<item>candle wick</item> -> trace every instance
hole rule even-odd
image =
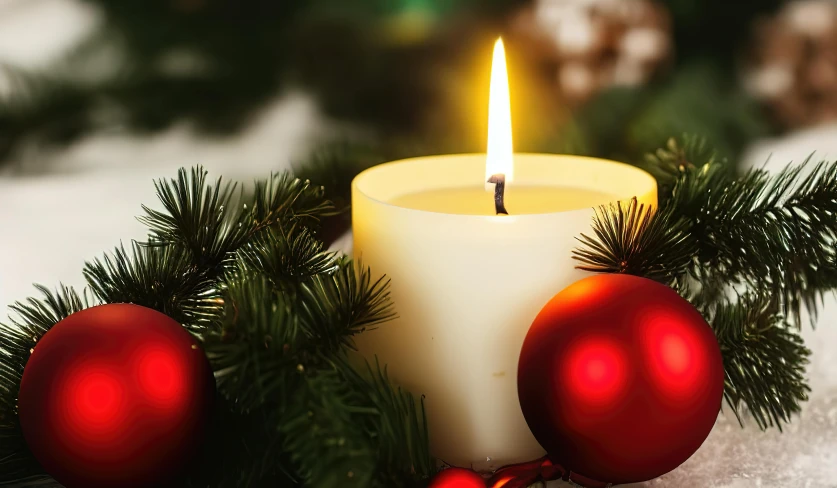
[[[488,183],[492,183],[495,184],[495,188],[494,197],[496,214],[509,215],[504,205],[505,176],[504,174],[495,174],[488,179]]]

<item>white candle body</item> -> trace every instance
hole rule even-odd
[[[418,395],[425,395],[432,454],[447,463],[487,471],[511,463],[533,460],[544,453],[530,431],[521,412],[517,394],[517,367],[520,348],[531,323],[544,304],[560,290],[584,276],[570,254],[580,233],[590,233],[593,210],[569,201],[557,212],[555,201],[543,203],[551,213],[514,215],[514,202],[507,200],[510,216],[485,216],[435,212],[397,206],[391,203],[416,192],[482,185],[486,155],[461,155],[406,160],[374,167],[357,176],[352,187],[354,255],[376,275],[386,274],[391,280],[392,295],[399,318],[356,337],[361,352],[370,359],[375,354],[386,367],[392,380]],[[628,165],[587,158],[515,154],[515,185],[570,187],[603,195],[600,204],[637,197],[642,203],[656,205],[656,183],[650,175]],[[493,194],[485,193],[486,205],[493,209]]]

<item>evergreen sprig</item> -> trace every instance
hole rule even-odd
[[[210,267],[219,266],[229,255],[231,251],[237,249],[247,238],[253,229],[245,224],[241,209],[231,206],[236,185],[230,182],[222,183],[222,179],[218,178],[213,186],[206,185],[207,172],[198,167],[192,169],[190,176],[183,168],[179,171],[177,180],[155,182],[155,188],[165,210],[157,211],[143,205],[143,209],[147,215],[137,218],[149,227],[155,243],[166,244],[175,244],[187,250],[199,266]]]
[[[364,426],[356,419],[362,415],[370,415],[374,413],[369,406],[363,405],[362,398],[355,389],[350,387],[337,369],[325,369],[308,376],[302,369],[303,385],[292,402],[288,402],[287,421],[283,423],[282,431],[288,451],[300,466],[300,474],[307,486],[372,487],[376,477],[377,441],[364,435]]]
[[[710,168],[719,174],[730,175],[730,165],[720,160],[711,146],[707,143],[706,139],[692,135],[684,135],[681,142],[671,137],[667,142],[666,146],[646,155],[644,162],[639,165],[654,176],[658,183],[658,193],[661,205],[665,203],[673,194],[675,184],[683,177],[701,168],[702,172]]]
[[[291,229],[273,228],[261,232],[239,250],[238,255],[242,267],[262,274],[270,278],[276,286],[294,285],[317,275],[327,273],[336,267],[335,254],[323,250],[323,243],[312,234],[307,228],[299,226]]]
[[[822,293],[837,286],[834,245],[837,224],[837,163],[821,162],[813,165],[809,160],[795,167],[788,167],[773,176],[763,170],[753,169],[738,177],[730,177],[725,170],[711,162],[690,166],[674,180],[669,205],[692,223],[691,234],[698,237],[698,258],[694,265],[717,276],[716,281],[732,284],[743,283],[754,289],[770,290],[781,305],[781,312],[800,325],[802,311],[807,310],[814,319]]]
[[[218,284],[209,272],[193,264],[192,255],[184,248],[174,246],[148,245],[133,242],[130,255],[122,245],[111,255],[105,255],[102,259],[97,258],[86,264],[83,272],[93,293],[104,303],[134,303],[163,312],[187,327],[197,329],[204,327],[217,313]]]
[[[149,239],[87,263],[84,272],[92,296],[80,295],[67,288],[26,302],[12,307],[18,314],[0,330],[0,468],[0,486],[52,482],[26,450],[15,411],[20,379],[30,350],[57,321],[94,303],[131,302],[158,310],[178,320],[201,340],[216,376],[220,406],[208,437],[218,445],[206,450],[187,483],[189,487],[288,486],[347,487],[344,473],[351,472],[357,486],[393,486],[386,480],[399,480],[400,486],[412,486],[429,476],[431,469],[423,410],[416,407],[411,394],[394,389],[380,371],[355,372],[346,360],[353,347],[352,336],[393,318],[387,280],[356,263],[326,251],[318,235],[319,220],[338,214],[333,204],[324,198],[323,188],[284,173],[257,182],[249,193],[219,179],[209,184],[204,169],[181,170],[176,179],[155,183],[162,210],[143,207],[147,215],[139,219],[149,226]],[[317,412],[318,435],[309,438],[299,422],[310,412]]]
[[[738,419],[743,424],[741,413],[746,409],[762,429],[774,425],[781,430],[782,424],[790,421],[791,415],[800,411],[800,404],[808,399],[807,394],[810,390],[805,381],[804,374],[810,352],[803,344],[801,337],[789,327],[777,310],[774,302],[769,296],[749,294],[739,297],[736,302],[728,301],[719,304],[707,314],[718,339],[724,361],[725,379],[725,399]]]
[[[629,273],[662,281],[674,287],[700,309],[716,331],[724,356],[726,373],[725,398],[737,416],[748,410],[762,429],[788,421],[806,398],[808,387],[803,374],[809,352],[789,326],[799,326],[804,309],[815,319],[818,304],[824,294],[837,289],[837,258],[834,251],[837,234],[837,163],[807,161],[773,175],[757,168],[737,176],[700,139],[687,137],[684,144],[672,139],[666,146],[648,157],[645,164],[658,180],[660,210],[643,212],[636,204],[599,209],[594,219],[594,238],[582,234],[575,256],[587,271]],[[741,293],[740,299],[733,302],[728,297]]]
[[[306,378],[307,394],[293,402],[289,414],[293,420],[287,423],[283,433],[287,436],[288,450],[301,465],[308,486],[333,486],[381,488],[400,487],[408,488],[422,486],[420,482],[435,471],[433,459],[428,455],[428,433],[422,404],[420,411],[412,395],[390,385],[385,372],[376,364],[375,369],[367,363],[366,374],[362,375],[345,361],[338,359],[329,361],[331,368]],[[379,436],[360,436],[358,432],[378,432],[384,434]],[[345,408],[336,408],[328,402],[339,402]],[[348,413],[343,416],[331,415],[335,410]],[[313,453],[320,453],[326,457],[317,459]],[[323,471],[323,464],[333,468]],[[315,464],[306,464],[311,460],[317,460]],[[328,396],[323,392],[336,392]]]
[[[621,201],[614,206],[602,206],[597,209],[593,222],[595,238],[582,234],[578,239],[584,247],[574,250],[574,258],[582,263],[579,269],[594,272],[637,274],[671,285],[687,270],[697,247],[695,240],[689,232],[689,221],[675,216],[670,210],[656,211],[653,207],[640,204],[634,198],[625,206]]]
[[[251,218],[254,225],[253,232],[278,223],[293,224],[297,223],[308,226],[315,226],[322,218],[332,216],[337,214],[333,203],[324,198],[325,189],[321,186],[313,185],[310,180],[295,178],[289,173],[272,174],[266,181],[257,181],[255,187],[255,195]]]
[[[321,274],[302,284],[300,298],[300,315],[310,334],[319,339],[319,343],[334,350],[344,347],[353,348],[352,337],[396,317],[390,297],[389,282],[384,276],[374,279],[370,270],[355,262],[344,260],[333,273]]]
[[[238,276],[228,284],[223,299],[225,310],[218,327],[214,328],[205,338],[205,350],[216,374],[217,386],[222,395],[235,401],[236,409],[246,412],[254,411],[268,402],[274,404],[281,398],[291,397],[294,387],[291,375],[302,360],[303,349],[305,343],[298,316],[295,315],[291,301],[287,295],[275,293],[274,288],[263,275]]]

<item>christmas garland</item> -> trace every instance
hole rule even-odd
[[[88,289],[81,293],[64,286],[12,306],[13,314],[0,328],[0,486],[60,486],[53,475],[67,486],[249,486],[384,487],[445,486],[442,476],[465,475],[449,468],[436,478],[436,461],[431,457],[422,402],[389,382],[383,365],[358,362],[351,338],[394,317],[386,280],[372,280],[370,270],[338,253],[328,252],[323,238],[334,234],[328,226],[345,224],[349,170],[328,190],[286,174],[274,175],[245,192],[228,183],[208,183],[201,168],[155,183],[163,210],[144,207],[149,239],[85,264]],[[837,263],[833,244],[837,231],[837,163],[806,164],[769,177],[762,169],[735,176],[697,141],[673,142],[648,158],[645,165],[658,179],[660,203],[656,211],[633,203],[598,209],[591,236],[582,235],[575,255],[582,269],[597,273],[630,275],[679,294],[693,305],[713,330],[723,362],[723,396],[739,421],[747,411],[762,429],[789,422],[807,396],[804,368],[810,355],[798,333],[806,309],[814,318],[821,296],[837,288]],[[95,452],[88,437],[65,419],[85,419],[85,398],[121,398],[106,375],[130,363],[132,350],[112,347],[119,333],[103,333],[114,321],[131,331],[133,344],[149,346],[143,366],[164,373],[175,363],[195,379],[193,393],[184,399],[168,390],[158,390],[163,406],[129,406],[132,438],[139,443],[76,458],[66,452]],[[544,479],[575,478],[552,457],[498,471],[491,486],[524,486]],[[32,378],[69,378],[92,367],[95,388],[80,396],[61,396]],[[302,170],[321,183],[332,167],[357,168],[371,162],[334,152]],[[60,442],[43,444],[32,440],[44,425],[64,428]],[[154,428],[178,437],[182,450],[163,457],[154,454],[169,445]],[[114,361],[114,369],[96,369],[88,360],[95,355]],[[185,473],[160,464],[165,457],[178,460]],[[171,420],[193,418],[196,424],[172,429]],[[205,383],[202,374],[211,370],[216,381]],[[89,429],[101,429],[101,411]]]

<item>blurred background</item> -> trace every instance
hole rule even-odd
[[[132,218],[155,200],[152,179],[173,176],[178,167],[202,164],[214,175],[246,180],[294,167],[329,147],[337,181],[345,182],[358,169],[380,161],[421,154],[485,151],[490,51],[495,37],[503,35],[508,53],[516,150],[592,155],[636,163],[670,137],[690,133],[705,137],[734,168],[765,167],[773,171],[813,154],[826,159],[837,154],[837,1],[827,0],[212,0],[0,0],[0,307],[31,295],[31,283],[82,285],[81,265],[122,241],[144,237],[143,227]],[[740,429],[734,419],[722,417],[704,447],[680,469],[648,485],[670,487],[837,487],[837,323],[837,304],[828,302],[817,329],[804,332],[815,357],[809,371],[813,393],[801,416],[785,433]],[[352,238],[347,233],[334,246],[348,250]]]
[[[294,130],[295,141],[340,134],[384,148],[387,154],[470,151],[484,149],[490,51],[494,38],[503,34],[509,51],[516,145],[519,150],[572,152],[635,161],[670,137],[687,131],[702,134],[729,159],[737,159],[754,140],[837,121],[837,9],[830,0],[761,1],[689,0],[203,0],[0,0],[0,153],[6,173],[62,170],[68,149],[91,165],[98,156],[80,150],[90,138],[134,137],[153,144],[176,134],[221,145],[275,122],[277,106],[293,112],[294,127],[267,131],[273,139]],[[109,163],[122,166],[140,155],[124,154]]]

